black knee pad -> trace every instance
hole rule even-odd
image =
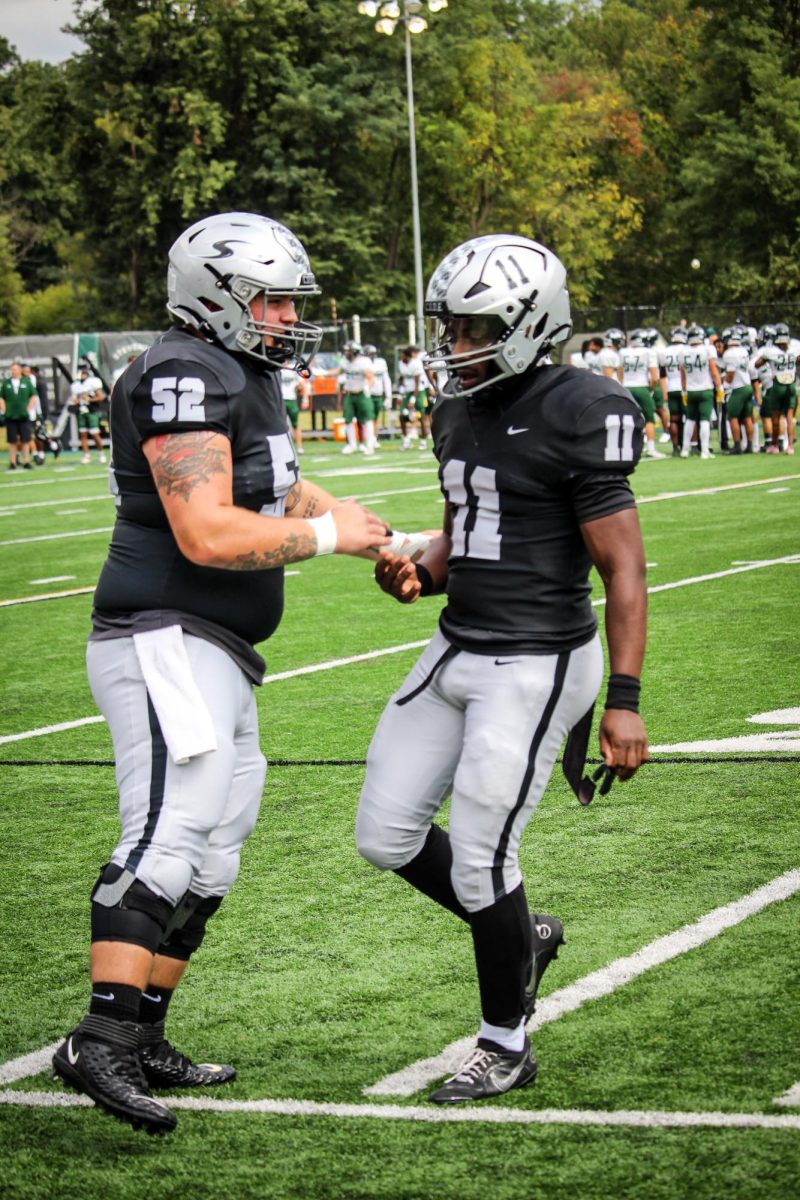
[[[207,922],[220,906],[223,900],[222,896],[202,897],[188,891],[175,910],[174,916],[158,948],[158,954],[185,961],[199,948],[205,935]]]
[[[91,919],[91,941],[116,941],[139,945],[152,953],[156,952],[174,911],[174,905],[156,894],[128,870],[112,863],[103,868],[92,892]]]

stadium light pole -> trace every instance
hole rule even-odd
[[[418,188],[411,37],[426,30],[429,24],[423,14],[425,6],[421,0],[390,0],[384,4],[376,0],[359,0],[358,11],[362,14],[375,19],[375,30],[388,36],[393,33],[398,23],[402,23],[405,31],[405,52],[410,159],[416,307],[416,341],[425,350],[425,330],[423,312],[423,291],[421,233]],[[427,9],[434,14],[447,6],[448,0],[427,0]]]

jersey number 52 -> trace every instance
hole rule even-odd
[[[163,377],[153,379],[151,393],[153,401],[152,420],[158,423],[165,423],[177,419],[182,422],[189,421],[205,421],[203,405],[205,394],[205,384],[202,379],[194,377]]]

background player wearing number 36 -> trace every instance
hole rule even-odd
[[[122,828],[120,840],[94,886],[91,899],[92,989],[89,1013],[58,1048],[53,1061],[55,1074],[120,1119],[155,1133],[171,1130],[177,1118],[149,1089],[223,1084],[236,1076],[232,1066],[193,1063],[166,1041],[163,1022],[170,999],[212,916],[237,877],[241,846],[255,824],[267,767],[259,745],[253,684],[261,684],[265,665],[253,646],[273,634],[282,616],[284,565],[329,553],[360,554],[391,543],[383,521],[354,502],[340,503],[322,489],[301,479],[278,382],[281,368],[305,369],[321,338],[321,329],[300,319],[305,298],[319,293],[305,250],[291,230],[264,216],[230,212],[199,221],[178,237],[169,254],[168,307],[178,323],[132,364],[116,384],[111,397],[112,485],[119,506],[111,545],[97,588],[87,658],[90,686],[113,737]]]
[[[448,381],[433,410],[433,437],[445,507],[444,529],[418,561],[384,551],[375,571],[380,587],[403,603],[446,590],[438,631],[382,715],[371,744],[356,823],[360,853],[381,869],[392,871],[468,924],[473,939],[482,1017],[475,1049],[460,1069],[431,1095],[438,1104],[473,1101],[533,1082],[538,1068],[526,1032],[543,972],[564,938],[560,919],[529,910],[518,861],[520,838],[544,791],[564,737],[566,775],[584,802],[591,797],[591,781],[581,780],[593,708],[603,676],[603,656],[590,597],[589,571],[594,563],[606,587],[605,621],[611,673],[599,737],[607,778],[628,779],[647,757],[647,737],[637,709],[646,630],[645,561],[636,508],[628,480],[642,451],[642,411],[618,381],[568,366],[552,366],[547,353],[572,331],[565,268],[550,250],[522,236],[490,235],[463,243],[444,258],[429,282],[425,310],[435,323],[428,369],[447,372]],[[451,796],[448,834],[433,821],[447,796]]]

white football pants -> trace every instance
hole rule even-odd
[[[452,793],[449,828],[453,856],[452,881],[457,898],[470,913],[488,907],[522,883],[518,859],[519,840],[544,791],[564,737],[595,701],[602,680],[603,658],[599,636],[576,650],[555,655],[480,655],[459,650],[436,667],[451,646],[439,630],[397,693],[391,698],[379,722],[368,753],[366,777],[358,811],[356,836],[359,852],[380,869],[397,869],[409,863],[421,850],[433,820],[447,796]]]
[[[87,667],[92,694],[109,727],[113,739],[122,831],[111,861],[128,869],[158,895],[176,904],[187,890],[204,897],[225,895],[238,875],[241,847],[256,823],[266,772],[266,761],[259,746],[255,699],[251,682],[228,654],[205,639],[183,634],[193,676],[213,721],[218,748],[177,766],[169,756],[153,705],[149,698],[132,637],[88,642]]]

